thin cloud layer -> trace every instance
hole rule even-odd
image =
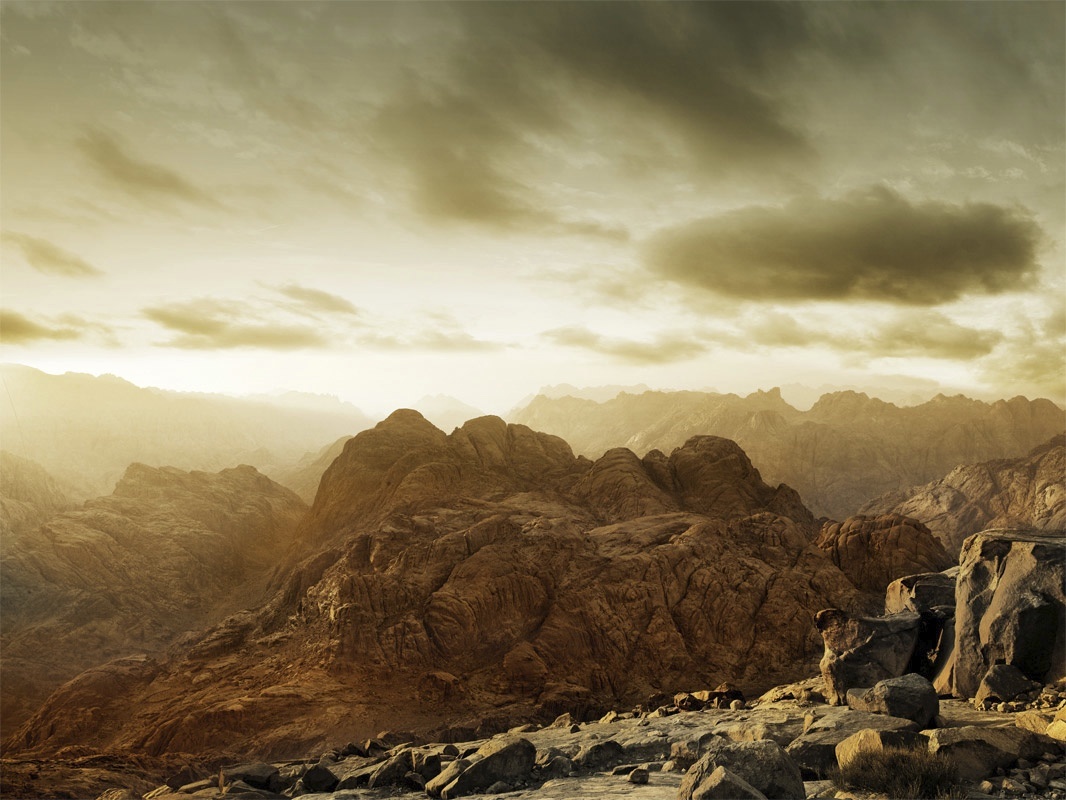
[[[278,292],[293,301],[299,307],[309,312],[319,312],[329,314],[336,314],[357,316],[361,313],[356,306],[341,296],[318,289],[301,286],[297,284],[288,284],[277,288]]]
[[[59,247],[48,240],[12,231],[4,231],[2,241],[12,243],[21,250],[27,263],[39,272],[76,278],[97,277],[105,273],[77,255]]]
[[[142,312],[143,316],[177,335],[165,343],[166,346],[183,349],[210,350],[240,348],[258,348],[276,350],[290,350],[330,346],[330,341],[316,329],[309,326],[282,324],[250,318],[247,309],[238,304],[206,299],[146,308]]]
[[[95,128],[86,132],[77,142],[80,151],[93,167],[112,185],[141,199],[158,200],[178,200],[189,203],[216,208],[221,207],[217,200],[174,170],[162,165],[138,158],[127,151],[124,144],[112,134]]]
[[[782,207],[754,206],[696,221],[656,235],[645,247],[645,264],[655,274],[680,284],[739,299],[769,301],[834,300],[874,300],[920,306],[941,304],[967,294],[995,294],[1029,287],[1039,267],[1036,256],[1043,232],[1024,210],[983,203],[912,202],[888,188],[876,187],[837,199],[814,198],[795,200]]]
[[[550,330],[542,334],[543,338],[556,344],[585,350],[614,358],[627,363],[648,365],[670,363],[691,359],[705,352],[707,345],[690,337],[673,334],[662,334],[650,342],[603,336],[583,326],[575,325]]]
[[[7,344],[25,344],[37,341],[48,340],[72,340],[81,338],[82,332],[70,327],[54,327],[36,322],[17,312],[4,309],[0,311],[0,343]]]

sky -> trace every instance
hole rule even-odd
[[[991,397],[1066,397],[1066,21],[1062,2],[739,3],[10,2],[0,5],[0,359],[55,372],[113,373],[144,386],[244,394],[290,389],[335,395],[375,414],[443,393],[498,414],[545,384],[624,385],[745,392],[786,384],[875,386]]]

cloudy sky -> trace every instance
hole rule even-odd
[[[374,413],[444,392],[499,412],[543,384],[630,384],[743,392],[791,383],[942,389],[986,397],[1025,394],[1063,400],[1066,329],[1064,9],[1062,2],[701,3],[5,2],[2,7],[2,358],[52,371],[111,372],[143,385],[236,393],[291,389],[336,394]]]

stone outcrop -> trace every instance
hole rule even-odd
[[[941,478],[920,486],[887,494],[866,504],[860,511],[867,514],[898,513],[921,520],[941,542],[952,556],[958,554],[966,538],[976,531],[995,528],[1057,530],[1066,530],[1066,437],[1060,433],[1032,449],[1027,455],[959,466]]]
[[[1062,532],[1046,532],[991,530],[974,535],[965,542],[961,554],[956,596],[955,645],[951,662],[947,668],[953,693],[960,697],[974,697],[989,669],[999,664],[1012,665],[1030,679],[1043,683],[1066,675],[1066,540]]]
[[[3,608],[3,726],[8,733],[54,689],[83,670],[132,653],[157,653],[183,633],[199,630],[261,598],[280,555],[288,546],[307,507],[293,494],[246,465],[213,474],[132,464],[112,495],[89,501],[79,510],[55,515],[33,532],[22,533],[6,549],[0,569],[0,602]]]
[[[957,572],[957,567],[943,572],[924,573],[902,577],[892,582],[886,590],[884,613],[889,615],[902,612],[932,612],[937,609],[954,610]]]
[[[795,488],[814,514],[841,520],[857,512],[875,515],[889,511],[891,507],[863,508],[864,504],[883,495],[941,479],[960,464],[1021,457],[1066,429],[1066,414],[1048,399],[1030,400],[1021,397],[989,403],[941,395],[917,406],[901,407],[850,390],[823,395],[809,411],[800,411],[785,402],[777,389],[746,396],[695,392],[664,392],[624,393],[603,402],[567,397],[536,397],[513,415],[513,421],[565,438],[578,453],[595,458],[614,447],[626,447],[641,455],[655,449],[668,452],[696,434],[713,434],[738,442],[770,483],[783,483]],[[922,520],[936,532],[936,525],[917,511],[897,509],[901,513]],[[1060,467],[1057,474],[1047,473],[1060,486],[1064,470]],[[968,532],[987,527],[979,524]]]
[[[846,702],[848,690],[856,688],[866,689],[887,678],[894,678],[906,673],[914,661],[921,628],[921,615],[905,611],[886,617],[855,617],[837,609],[828,609],[818,612],[815,622],[823,638],[825,650],[820,666],[826,689],[826,698],[831,704],[838,705]]]
[[[827,522],[822,529],[818,544],[855,585],[864,590],[880,594],[893,580],[918,573],[941,571],[954,565],[954,561],[924,525],[916,520],[895,514],[887,514],[874,517],[862,516],[851,517],[843,522]]]
[[[174,651],[150,679],[122,678],[96,700],[96,745],[150,752],[203,752],[224,746],[233,752],[274,757],[299,752],[337,736],[367,735],[386,726],[425,731],[435,729],[491,733],[515,718],[598,717],[610,707],[728,681],[751,693],[810,671],[822,649],[812,615],[825,606],[855,608],[864,598],[815,544],[814,519],[787,487],[768,487],[735,444],[711,437],[694,439],[668,456],[636,460],[618,452],[597,466],[574,456],[564,441],[492,418],[477,418],[447,436],[414,412],[402,411],[350,440],[323,476],[315,503],[283,558],[269,602],[257,613],[232,617]],[[84,737],[69,726],[69,697],[60,690],[10,742],[16,749],[54,750]],[[613,486],[634,481],[650,504],[626,505]]]

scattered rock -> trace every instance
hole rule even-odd
[[[799,769],[782,748],[774,742],[764,741],[737,743],[717,738],[708,743],[707,751],[685,775],[678,792],[678,800],[691,800],[703,797],[721,797],[729,795],[701,795],[703,785],[719,767],[724,767],[766,797],[780,798],[784,800],[804,800],[805,796],[803,784]]]
[[[535,764],[536,750],[534,746],[528,739],[503,736],[486,743],[477,753],[466,768],[459,773],[457,777],[443,788],[440,795],[445,800],[449,800],[483,790],[499,781],[510,783],[529,777]],[[430,784],[426,784],[428,792]]]

